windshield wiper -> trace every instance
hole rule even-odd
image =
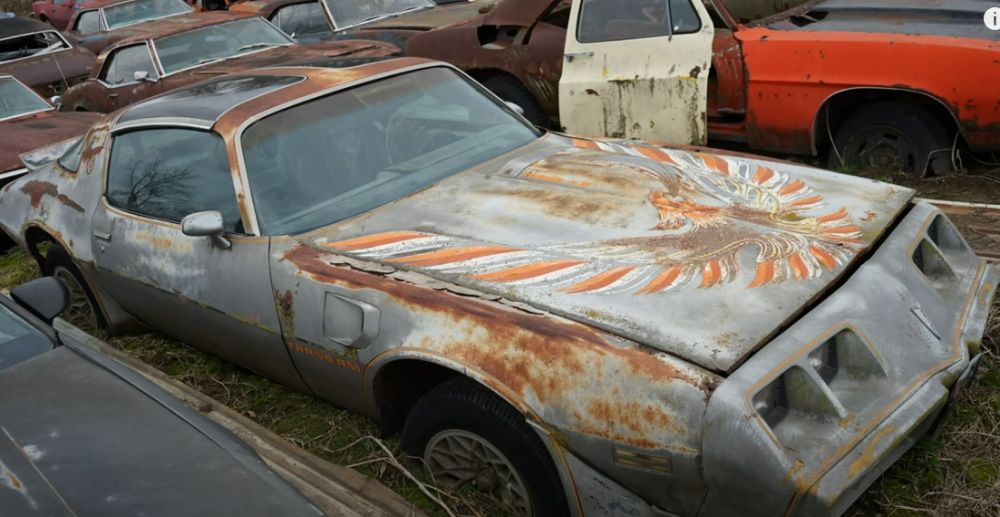
[[[237,50],[238,53],[242,53],[251,50],[261,48],[267,48],[279,46],[278,44],[270,43],[258,42],[260,43],[254,43],[241,46]]]

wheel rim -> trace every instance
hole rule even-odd
[[[425,466],[436,482],[443,486],[453,488],[470,483],[481,491],[497,499],[512,510],[514,515],[528,516],[532,515],[532,507],[526,486],[519,474],[506,457],[488,441],[476,434],[461,430],[451,429],[440,432],[428,442],[424,455]]]
[[[872,127],[857,135],[851,140],[844,151],[844,158],[847,163],[855,165],[867,170],[884,170],[897,171],[912,174],[917,173],[918,165],[916,147],[910,138],[900,131],[887,127]]]
[[[90,300],[83,287],[79,282],[74,274],[66,268],[59,266],[54,269],[53,276],[62,281],[69,289],[71,298],[70,305],[63,314],[63,318],[72,323],[79,326],[84,326],[94,330],[97,326],[96,315],[96,310],[91,304]]]

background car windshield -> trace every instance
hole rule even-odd
[[[540,133],[501,104],[448,68],[431,68],[396,76],[301,104],[256,122],[245,131],[240,142],[259,225],[265,235],[297,234],[340,221],[417,192],[438,181],[517,148],[539,137]]]
[[[4,306],[0,304],[0,370],[8,368],[51,349],[53,345],[49,338],[16,315]]]
[[[367,21],[408,11],[422,9],[436,5],[429,0],[324,0],[332,15],[335,25],[339,28],[355,25]]]
[[[104,13],[109,30],[153,19],[191,12],[193,10],[182,0],[136,0],[122,4],[106,7]]]
[[[272,25],[259,18],[251,18],[210,26],[155,40],[155,47],[163,70],[167,74],[202,64],[268,48],[293,43],[290,38]]]
[[[0,63],[11,61],[26,57],[46,54],[71,47],[54,30],[37,33],[12,37],[0,40]]]
[[[47,103],[21,83],[10,77],[0,78],[0,120],[18,116],[24,114],[53,109]]]

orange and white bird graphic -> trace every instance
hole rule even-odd
[[[603,151],[590,161],[598,167],[602,159],[613,160],[622,154],[654,160],[655,166],[630,167],[663,187],[648,194],[649,209],[659,212],[659,222],[646,235],[610,240],[568,243],[530,248],[490,244],[424,232],[408,231],[386,232],[325,244],[339,251],[408,268],[463,275],[478,281],[533,286],[568,293],[612,294],[629,292],[640,295],[668,292],[691,284],[704,289],[737,282],[749,261],[754,271],[746,275],[746,288],[757,288],[775,283],[811,279],[840,267],[857,251],[862,235],[845,208],[824,210],[824,200],[801,180],[742,158],[664,149],[640,144],[627,144],[574,139],[574,144],[580,149]]]

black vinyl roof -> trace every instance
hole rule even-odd
[[[182,88],[139,102],[125,112],[118,123],[126,123],[168,118],[183,118],[203,121],[210,126],[229,110],[254,98],[303,80],[300,76],[259,75],[224,77]]]
[[[31,33],[42,31],[54,31],[57,29],[46,23],[25,17],[18,16],[16,17],[0,17],[0,39]]]

